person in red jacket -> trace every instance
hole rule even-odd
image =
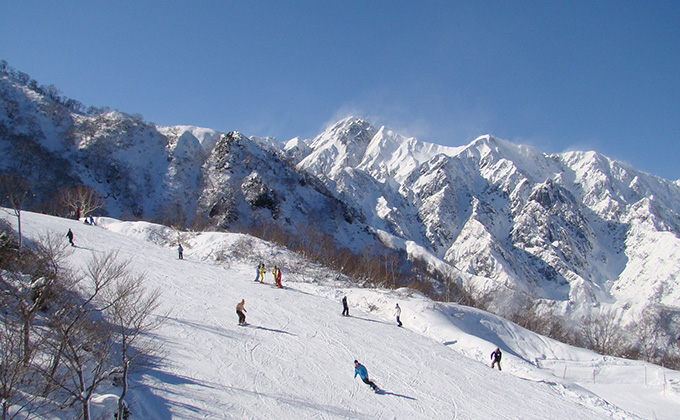
[[[282,276],[280,268],[277,267],[279,266],[275,266],[276,273],[275,278],[275,280],[277,287],[282,288],[281,277]]]

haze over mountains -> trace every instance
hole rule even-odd
[[[680,314],[680,181],[664,180],[592,151],[550,154],[485,135],[459,147],[447,147],[402,136],[384,127],[375,127],[362,118],[350,117],[337,122],[312,139],[293,139],[286,142],[190,126],[160,127],[120,111],[88,110],[6,67],[0,74],[0,172],[20,175],[31,183],[33,195],[29,208],[43,211],[61,187],[81,184],[94,188],[105,200],[105,214],[124,219],[144,219],[178,225],[246,232],[250,227],[274,225],[295,236],[312,227],[331,236],[341,246],[360,252],[386,244],[421,259],[453,280],[490,299],[489,308],[499,314],[509,313],[530,301],[575,321],[585,314],[615,308],[620,323],[629,324],[645,307],[656,307],[668,317],[667,337],[671,339]]]

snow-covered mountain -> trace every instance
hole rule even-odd
[[[602,303],[616,303],[618,307],[637,311],[650,304],[677,309],[680,296],[680,184],[642,172],[594,152],[569,152],[548,155],[534,148],[514,144],[488,135],[480,137],[463,147],[444,147],[401,136],[385,128],[376,129],[361,118],[346,118],[308,142],[309,152],[298,160],[297,167],[318,177],[343,200],[360,211],[371,226],[390,235],[415,242],[458,269],[460,277],[473,281],[480,291],[493,292],[497,311],[504,312],[509,297],[525,295],[542,299],[565,314],[580,313]]]
[[[673,318],[680,316],[680,181],[670,181],[648,174],[594,152],[547,153],[486,135],[460,147],[448,147],[407,138],[384,127],[377,128],[361,118],[345,118],[312,139],[293,139],[283,144],[272,138],[248,137],[238,132],[223,133],[193,126],[157,127],[138,116],[101,111],[85,113],[75,105],[5,68],[0,76],[0,172],[26,177],[33,186],[32,208],[48,212],[61,187],[81,184],[94,188],[106,199],[105,214],[126,219],[144,219],[197,228],[247,231],[254,226],[279,228],[293,236],[316,229],[334,237],[338,245],[358,251],[383,243],[425,260],[451,278],[491,298],[490,308],[505,315],[519,309],[527,299],[573,319],[611,307],[618,311],[623,323],[631,322],[643,308],[653,305]]]
[[[58,202],[60,189],[81,184],[95,189],[105,200],[105,214],[128,219],[146,219],[182,226],[250,231],[253,224],[264,228],[275,225],[289,233],[304,226],[336,237],[358,249],[378,242],[368,227],[356,219],[356,214],[315,178],[304,172],[300,172],[287,162],[278,141],[265,138],[249,138],[237,132],[225,133],[192,126],[157,127],[138,116],[109,111],[87,114],[72,111],[58,101],[20,83],[8,75],[0,76],[0,172],[18,175],[28,180],[33,194],[28,203],[29,208],[50,212],[55,211],[51,203]]]

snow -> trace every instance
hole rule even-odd
[[[680,407],[680,373],[641,362],[605,357],[536,335],[490,313],[454,304],[438,303],[408,289],[390,290],[357,288],[325,270],[305,262],[285,250],[247,236],[227,233],[188,233],[145,222],[123,222],[106,218],[96,218],[98,226],[22,211],[23,234],[32,240],[49,232],[59,235],[72,228],[76,247],[68,262],[75,268],[83,266],[92,254],[118,250],[120,258],[129,259],[133,271],[146,274],[148,288],[161,288],[163,304],[157,314],[166,318],[161,328],[152,334],[164,343],[163,361],[141,374],[135,374],[127,402],[135,419],[368,419],[585,419],[618,418],[673,419]],[[270,267],[275,263],[282,267],[284,290],[274,288],[270,268],[266,269],[265,284],[254,282],[256,259],[261,259]],[[352,375],[354,358],[366,366],[370,376],[384,392],[376,394]],[[93,405],[93,414],[112,410],[113,396],[103,389]],[[501,372],[490,369],[489,355],[498,345],[504,353]],[[248,326],[238,327],[234,305],[244,297]],[[404,328],[395,327],[394,303],[400,303]],[[176,243],[178,233],[183,239],[185,260],[177,260]],[[341,317],[341,297],[348,296],[351,317]],[[16,225],[12,212],[2,209],[0,216]],[[244,252],[254,257],[251,263],[233,256]]]
[[[217,140],[223,133],[212,129],[188,125],[178,125],[174,126],[157,126],[157,130],[162,134],[166,136],[170,136],[176,132],[177,137],[181,137],[188,134],[194,137],[200,144],[204,151],[209,152],[214,147]]]

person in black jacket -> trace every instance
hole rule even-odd
[[[349,316],[349,310],[346,296],[344,296],[342,300],[343,308],[342,316]]]
[[[492,364],[491,363],[492,370],[497,363],[499,371],[501,371],[501,364],[500,364],[502,356],[502,352],[500,350],[498,346],[491,354]]]

